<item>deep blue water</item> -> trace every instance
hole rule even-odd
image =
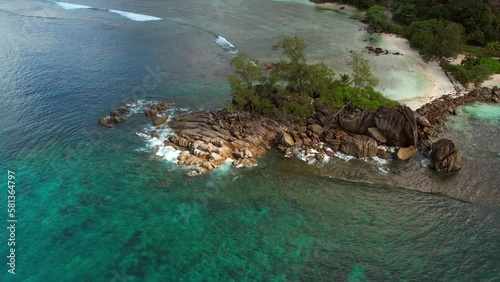
[[[272,152],[255,168],[238,170],[224,168],[208,176],[192,179],[184,177],[186,171],[155,156],[155,151],[134,133],[141,132],[148,122],[141,114],[131,115],[127,123],[112,129],[98,128],[96,119],[124,103],[142,99],[171,102],[175,109],[217,108],[230,98],[225,79],[231,54],[214,43],[215,35],[224,35],[239,49],[263,57],[273,57],[269,47],[281,36],[290,33],[305,33],[317,59],[335,55],[346,46],[362,42],[363,36],[358,23],[347,21],[347,15],[317,9],[304,5],[266,1],[150,1],[82,1],[73,3],[161,17],[161,21],[138,22],[108,12],[95,10],[65,10],[48,1],[0,1],[0,166],[4,180],[0,195],[0,218],[5,225],[0,233],[0,256],[7,257],[7,169],[16,172],[16,275],[9,274],[5,262],[0,269],[0,281],[497,281],[500,276],[500,225],[498,179],[498,115],[479,115],[466,110],[448,125],[467,141],[463,143],[466,162],[473,168],[444,179],[434,177],[430,172],[413,174],[413,181],[432,187],[452,187],[449,193],[467,201],[392,187],[390,177],[400,186],[400,164],[391,164],[392,175],[378,175],[377,167],[360,161],[335,161],[327,167],[308,166],[297,160],[286,160]],[[344,40],[335,45],[324,38],[324,26],[331,20],[340,31],[331,35]],[[469,127],[488,133],[486,138],[477,137]],[[372,173],[376,184],[367,184],[367,180]],[[480,180],[473,175],[484,170]]]

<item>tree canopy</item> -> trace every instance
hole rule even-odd
[[[368,9],[365,16],[365,20],[369,23],[373,25],[378,28],[382,28],[387,22],[387,17],[385,13],[385,8],[382,6],[378,5],[374,5]]]
[[[423,21],[413,22],[409,28],[409,38],[411,47],[419,49],[422,56],[425,61],[436,60],[440,60],[445,57],[454,57],[460,52],[465,39],[463,27],[459,24],[453,22],[433,19]]]
[[[348,63],[348,65],[351,65],[353,70],[352,75],[352,82],[356,90],[369,87],[371,88],[376,87],[379,83],[379,79],[375,76],[373,74],[367,60],[359,53],[353,52],[351,60]]]
[[[227,78],[231,87],[232,105],[235,109],[248,111],[255,115],[262,115],[276,118],[293,119],[303,118],[314,113],[317,107],[327,106],[333,109],[339,109],[348,103],[353,107],[359,106],[368,110],[376,110],[382,107],[394,107],[398,103],[384,97],[372,88],[378,84],[378,80],[372,73],[367,60],[358,53],[354,53],[352,59],[349,63],[353,67],[352,78],[346,74],[341,75],[339,79],[335,79],[336,73],[324,63],[308,64],[305,52],[307,46],[303,40],[297,37],[287,37],[273,46],[273,50],[280,50],[284,58],[278,62],[269,64],[263,67],[258,60],[242,53],[232,59],[230,65],[235,73]]]
[[[368,12],[375,5],[380,5],[389,9],[392,13],[395,21],[405,26],[409,26],[414,22],[434,19],[454,22],[463,26],[466,37],[466,41],[470,44],[485,46],[488,42],[500,41],[500,2],[497,0],[425,0],[371,0],[367,1],[361,0],[340,0],[338,2],[350,4],[362,9],[368,9],[366,19],[370,23],[376,25],[381,21],[380,7],[371,11],[375,14]]]

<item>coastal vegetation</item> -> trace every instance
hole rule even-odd
[[[454,77],[461,83],[465,85],[472,83],[478,86],[483,82],[489,79],[492,75],[496,73],[500,73],[500,62],[490,58],[484,57],[466,56],[466,58],[462,61],[460,65],[454,65],[447,63],[442,64],[444,70],[451,72]]]
[[[500,7],[495,1],[475,0],[442,1],[426,0],[372,0],[368,1],[350,0],[338,0],[337,2],[350,4],[362,9],[366,9],[364,20],[370,26],[369,31],[394,33],[408,39],[412,48],[418,49],[424,61],[438,61],[445,70],[450,72],[460,82],[464,85],[472,83],[478,86],[494,74],[500,72],[500,61],[494,57],[500,57]],[[455,58],[460,52],[469,55],[461,65],[453,65],[448,63],[448,58]]]
[[[367,10],[367,22],[376,24],[379,27],[384,27],[388,19],[386,15],[385,19],[380,14],[384,14],[386,9],[391,12],[393,20],[402,26],[401,35],[405,35],[406,29],[414,23],[424,21],[431,20],[446,21],[461,25],[464,29],[465,39],[468,44],[484,46],[491,42],[500,41],[500,33],[499,29],[500,17],[498,1],[476,0],[439,1],[431,0],[395,0],[391,1],[385,0],[337,0],[333,2],[343,3],[353,5],[361,9]],[[376,12],[377,16],[374,22],[373,12]],[[318,2],[328,2],[320,0]]]
[[[367,60],[360,53],[353,53],[351,60],[346,63],[352,67],[352,74],[341,74],[337,79],[335,72],[324,63],[308,63],[305,51],[307,46],[301,38],[295,37],[286,37],[272,47],[281,52],[283,57],[279,62],[262,65],[260,61],[245,54],[240,54],[231,60],[230,65],[235,72],[228,79],[231,88],[232,108],[247,111],[254,115],[285,119],[302,119],[315,113],[317,109],[326,107],[333,111],[348,105],[352,108],[358,107],[363,109],[375,111],[383,107],[392,108],[396,107],[398,103],[385,97],[373,89],[380,82],[373,74]]]

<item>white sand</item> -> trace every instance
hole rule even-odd
[[[417,109],[422,105],[445,94],[452,94],[456,93],[455,87],[437,62],[425,63],[418,52],[410,47],[408,40],[396,36],[392,34],[382,34],[382,38],[386,46],[391,52],[398,51],[411,60],[425,76],[426,80],[424,93],[419,93],[413,98],[399,101],[413,109]]]
[[[500,87],[500,74],[497,74],[493,75],[492,79],[485,81],[482,85],[486,87],[493,87],[495,86]]]

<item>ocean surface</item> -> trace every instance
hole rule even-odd
[[[128,116],[128,122],[112,129],[98,128],[97,118],[126,103],[165,101],[172,104],[171,115],[194,110],[217,108],[230,99],[226,77],[229,72],[228,62],[237,52],[244,52],[266,61],[278,58],[270,47],[286,34],[303,36],[309,45],[310,61],[325,61],[339,73],[348,72],[345,63],[351,50],[362,51],[369,39],[361,23],[348,19],[349,13],[318,8],[304,1],[234,0],[198,1],[123,0],[53,2],[49,1],[0,1],[0,166],[4,179],[0,191],[0,230],[0,256],[4,258],[0,268],[0,281],[500,281],[500,107],[480,104],[460,108],[459,114],[448,119],[442,136],[454,139],[464,156],[464,169],[455,174],[437,175],[426,168],[427,160],[418,156],[407,162],[333,159],[326,165],[312,165],[271,152],[254,169],[221,168],[207,177],[185,178],[186,170],[157,155],[155,143],[136,135],[149,127],[139,108]],[[370,57],[371,61],[382,81],[381,89],[397,100],[421,96],[422,75],[409,59],[402,56]],[[7,169],[16,172],[16,275],[8,274]],[[398,71],[384,71],[391,66]]]

